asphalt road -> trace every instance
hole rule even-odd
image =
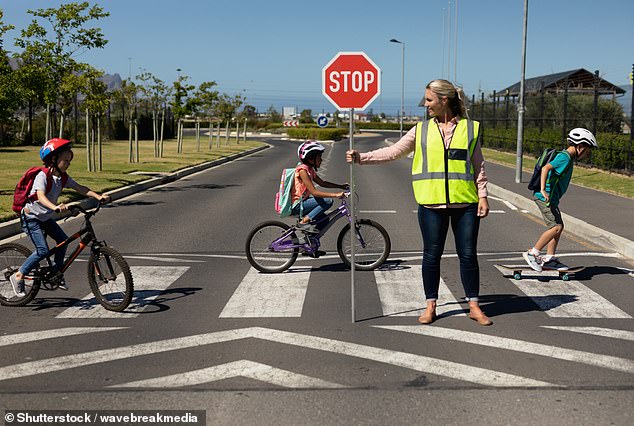
[[[351,322],[350,275],[336,255],[335,238],[343,223],[335,225],[321,243],[329,255],[315,260],[301,257],[289,272],[272,276],[254,273],[244,255],[245,235],[259,222],[275,218],[273,200],[281,169],[294,164],[297,142],[272,140],[270,149],[130,197],[105,208],[94,220],[98,236],[123,253],[132,267],[137,291],[129,312],[112,315],[81,299],[91,299],[82,258],[67,273],[70,292],[43,292],[27,308],[0,308],[0,407],[6,409],[141,410],[150,409],[206,410],[207,424],[336,424],[434,422],[452,424],[475,421],[497,424],[629,424],[634,410],[634,332],[631,263],[588,242],[564,237],[560,244],[562,262],[588,267],[567,283],[555,277],[528,277],[519,281],[503,276],[494,263],[522,263],[520,253],[540,234],[543,225],[504,200],[490,199],[492,214],[482,222],[479,242],[482,306],[495,325],[484,328],[467,318],[454,245],[449,234],[442,266],[443,282],[439,320],[431,326],[417,326],[418,309],[424,305],[420,279],[421,241],[409,178],[410,161],[405,159],[381,166],[356,167],[360,217],[375,219],[390,232],[393,252],[386,267],[376,272],[356,272],[356,323]],[[347,182],[349,169],[343,158],[348,141],[330,144],[319,174],[328,181]],[[383,146],[384,136],[356,138],[360,151]],[[81,222],[72,219],[63,226],[71,233]]]

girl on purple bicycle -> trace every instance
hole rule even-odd
[[[336,184],[322,179],[317,175],[317,171],[322,163],[322,155],[325,150],[323,145],[313,141],[308,141],[301,144],[298,148],[298,157],[301,163],[295,168],[294,183],[291,193],[293,205],[292,215],[299,217],[299,221],[298,228],[306,232],[318,232],[316,228],[310,222],[316,219],[319,220],[332,205],[334,200],[330,197],[343,198],[344,192],[331,193],[319,190],[315,187],[315,183],[320,186],[326,188],[336,188],[344,190],[348,188],[348,184]]]

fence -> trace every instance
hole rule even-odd
[[[596,91],[592,94],[584,94],[571,90],[566,87],[559,92],[546,92],[543,88],[536,94],[525,97],[523,152],[538,155],[546,147],[564,147],[567,133],[574,127],[585,127],[595,134],[599,143],[599,149],[593,151],[592,156],[582,162],[589,166],[631,175],[633,170],[633,146],[631,130],[631,118],[625,117],[622,106],[613,97],[602,96]],[[518,100],[506,94],[501,95],[495,92],[487,96],[483,92],[478,100],[473,94],[469,111],[470,116],[483,124],[483,132],[482,141],[484,146],[515,152],[517,141]]]

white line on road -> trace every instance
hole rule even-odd
[[[519,280],[509,278],[517,287],[521,291],[528,296],[550,317],[565,318],[632,318],[631,316],[592,290],[576,280],[565,281],[558,279],[551,279],[547,282],[536,279],[523,278]],[[496,267],[500,272],[505,273],[503,269],[497,266]]]
[[[0,347],[9,345],[26,343],[30,342],[69,336],[93,333],[96,332],[111,331],[126,328],[124,327],[67,327],[69,328],[56,329],[41,331],[28,332],[3,336],[0,336]]]
[[[419,316],[424,309],[424,294],[422,286],[422,265],[411,265],[401,269],[375,270],[374,274],[384,316]],[[437,314],[447,316],[465,313],[441,277],[439,289],[439,294],[437,310]]]
[[[395,214],[398,212],[395,210],[360,210],[359,213],[362,214]]]
[[[559,347],[496,336],[437,327],[403,326],[373,326],[379,328],[456,341],[472,344],[525,353],[595,366],[612,370],[634,374],[634,361],[627,359]]]
[[[496,197],[489,195],[488,198],[498,201],[500,201],[502,202],[513,211],[518,210],[517,207],[507,200],[506,200]]]
[[[160,353],[249,338],[256,338],[288,345],[345,355],[410,369],[417,371],[451,378],[487,386],[502,387],[550,387],[554,384],[472,366],[419,355],[307,335],[259,327],[239,329],[215,332],[95,351],[61,356],[47,359],[0,367],[0,381],[59,371],[141,356]]]
[[[287,388],[345,388],[345,386],[335,383],[304,375],[273,367],[268,365],[247,360],[241,360],[202,369],[151,379],[135,381],[122,384],[109,386],[109,388],[149,388],[168,388],[192,386],[238,377],[243,377]]]
[[[312,269],[300,268],[293,268],[281,274],[264,274],[259,272],[251,267],[220,314],[220,318],[286,317],[301,317],[305,297]]]
[[[630,331],[597,327],[571,326],[541,326],[544,328],[567,331],[578,333],[581,333],[604,337],[619,339],[624,340],[634,341],[634,332]]]
[[[59,314],[56,318],[129,318],[138,316],[151,302],[164,292],[167,288],[181,277],[191,267],[187,266],[135,266],[130,268],[133,276],[134,286],[134,292],[133,299],[127,309],[123,312],[113,312],[106,310],[99,304],[91,293],[87,295],[81,300]]]

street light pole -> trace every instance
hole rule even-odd
[[[527,24],[528,14],[528,0],[524,0],[523,34],[522,57],[522,64],[518,112],[517,146],[517,150],[515,182],[520,184],[522,181],[522,164],[524,128],[524,117],[525,107],[524,103],[525,81],[526,55]]]
[[[390,42],[397,43],[402,45],[402,73],[401,96],[400,120],[399,118],[400,125],[400,137],[403,138],[403,127],[404,105],[404,67],[405,47],[405,43],[400,41],[396,39],[391,39]]]

